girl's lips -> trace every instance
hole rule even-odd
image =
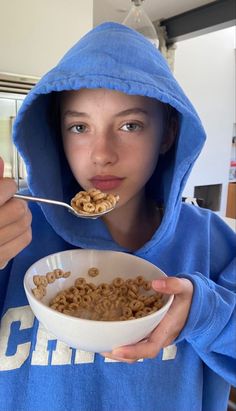
[[[123,180],[123,178],[121,178],[114,176],[96,176],[91,179],[90,180],[93,186],[94,187],[101,190],[102,191],[106,191],[113,190],[119,187],[121,184]]]

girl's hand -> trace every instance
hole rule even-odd
[[[188,279],[173,277],[168,277],[167,279],[155,280],[152,282],[152,286],[155,291],[166,294],[174,294],[174,299],[172,304],[165,316],[154,331],[150,334],[148,338],[133,345],[119,347],[110,353],[102,353],[103,356],[116,360],[125,362],[132,363],[142,358],[155,358],[161,349],[169,345],[174,341],[181,331],[186,323],[191,305],[193,290],[193,284]]]
[[[0,269],[4,267],[10,259],[17,255],[17,254],[31,242],[31,223],[32,219],[31,214],[25,201],[13,198],[12,197],[17,190],[16,184],[13,179],[3,178],[4,163],[0,156]]]

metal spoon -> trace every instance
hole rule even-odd
[[[16,194],[12,197],[16,198],[21,199],[28,201],[32,201],[45,203],[55,205],[62,206],[68,209],[68,211],[77,217],[81,218],[96,219],[101,216],[106,214],[113,210],[116,207],[114,206],[102,212],[98,213],[89,213],[87,214],[83,213],[83,214],[76,211],[73,207],[68,204],[67,203],[54,200],[37,197],[23,195],[19,194]]]

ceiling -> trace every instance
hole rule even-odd
[[[143,6],[146,12],[152,21],[168,18],[185,12],[190,10],[204,5],[210,3],[214,2],[214,0],[148,0],[144,0]],[[94,26],[106,21],[113,21],[121,23],[126,16],[131,6],[131,0],[94,0],[94,10],[93,14]]]

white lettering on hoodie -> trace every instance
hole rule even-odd
[[[19,331],[32,327],[34,320],[34,315],[28,305],[23,307],[13,308],[9,309],[3,317],[1,322],[0,335],[0,371],[13,370],[21,367],[21,365],[25,362],[29,355],[31,345],[30,341],[22,344],[18,344],[15,354],[11,355],[6,355],[7,350],[9,342],[11,331],[11,326],[14,322],[19,321],[20,323]]]

